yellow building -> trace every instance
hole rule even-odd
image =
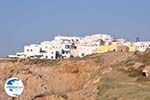
[[[112,43],[104,44],[104,45],[101,45],[97,48],[97,53],[105,53],[105,52],[117,52],[117,51],[120,51],[121,49],[124,49],[123,51],[125,50],[126,52],[134,52],[136,49],[135,49],[135,46],[130,43],[124,44],[123,43],[118,43],[118,42],[111,42]],[[126,48],[126,51],[125,48]],[[128,47],[128,50],[127,50]],[[120,50],[119,50],[120,49]]]
[[[97,52],[100,53],[102,53],[114,51],[114,53],[117,49],[117,47],[118,43],[116,42],[112,42],[107,44],[101,45],[97,48]]]

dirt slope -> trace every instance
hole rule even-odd
[[[145,66],[149,65],[150,57],[150,53],[148,52],[143,54],[139,53],[135,54],[136,53],[112,53],[96,54],[92,55],[82,58],[76,58],[68,60],[59,61],[41,60],[32,60],[10,59],[0,60],[0,100],[13,100],[13,98],[7,96],[4,90],[4,84],[7,79],[13,76],[18,77],[22,80],[25,86],[25,89],[22,95],[14,100],[150,100],[150,82],[148,77],[143,76],[142,70],[143,70]]]

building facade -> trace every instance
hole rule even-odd
[[[150,43],[149,41],[145,42],[131,42],[127,41],[124,39],[115,39],[111,36],[106,34],[96,34],[92,35],[83,37],[78,37],[58,36],[54,37],[54,40],[50,41],[44,41],[39,44],[33,44],[25,46],[24,47],[24,51],[20,53],[16,53],[16,55],[10,55],[7,57],[14,58],[30,58],[47,59],[67,59],[71,57],[82,57],[95,53],[115,52],[131,52],[138,51],[143,52],[148,48],[150,48]]]

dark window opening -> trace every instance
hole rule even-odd
[[[123,49],[119,50],[122,52],[123,52]]]
[[[113,53],[114,52],[117,50],[113,49]]]
[[[71,47],[69,45],[65,45],[65,48],[68,49]]]
[[[63,55],[65,53],[63,49],[62,52]]]
[[[86,54],[82,53],[82,57],[83,56]]]

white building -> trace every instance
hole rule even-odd
[[[96,46],[91,46],[93,47],[86,45],[88,46],[84,45],[85,46],[81,45],[83,46],[78,46],[77,48],[77,52],[79,57],[82,57],[95,53],[96,49]]]
[[[71,55],[71,51],[75,46],[77,49],[77,56],[82,57],[90,54],[95,53],[95,49],[100,45],[100,40],[107,41],[111,41],[114,39],[109,35],[101,34],[98,34],[89,36],[82,37],[78,37],[58,36],[54,37],[54,40],[50,41],[44,41],[39,44],[32,44],[28,46],[24,46],[24,52],[22,53],[18,53],[14,56],[15,55],[10,55],[10,57],[28,58],[32,58],[49,59],[65,59],[70,58],[72,54]]]
[[[84,44],[91,45],[99,45],[101,39],[102,40],[106,42],[112,42],[114,39],[112,36],[104,34],[94,34],[96,35],[87,36],[83,37],[80,41],[80,45],[86,45]]]
[[[143,52],[148,48],[150,48],[150,41],[147,41],[143,42],[135,42],[134,44],[137,51]]]
[[[82,38],[81,39],[78,45],[77,46],[77,53],[79,54],[76,54],[80,57],[81,57],[95,53],[96,53],[96,49],[98,48],[101,43],[101,39],[102,40],[105,42],[112,42],[114,39],[112,36],[104,34],[94,34],[96,35],[86,36]]]
[[[54,40],[50,41],[44,41],[39,44],[32,44],[28,46],[24,46],[24,52],[22,53],[18,53],[15,55],[10,55],[10,57],[27,58],[32,58],[49,59],[67,59],[74,55],[81,57],[95,53],[97,48],[101,44],[101,40],[102,40],[106,43],[109,43],[113,41],[115,39],[111,36],[106,34],[96,34],[94,35],[82,37],[78,37],[58,36],[54,37]],[[72,53],[72,51],[74,48],[75,50]],[[71,54],[74,53],[76,54]]]
[[[16,53],[16,55],[8,55],[9,58],[25,58],[25,56],[23,52],[19,53]]]
[[[33,45],[25,46],[24,47],[24,52],[25,58],[29,58],[27,57],[32,58],[38,58],[42,57],[43,54],[41,53],[43,53],[41,48],[40,45],[36,44],[31,44]]]

